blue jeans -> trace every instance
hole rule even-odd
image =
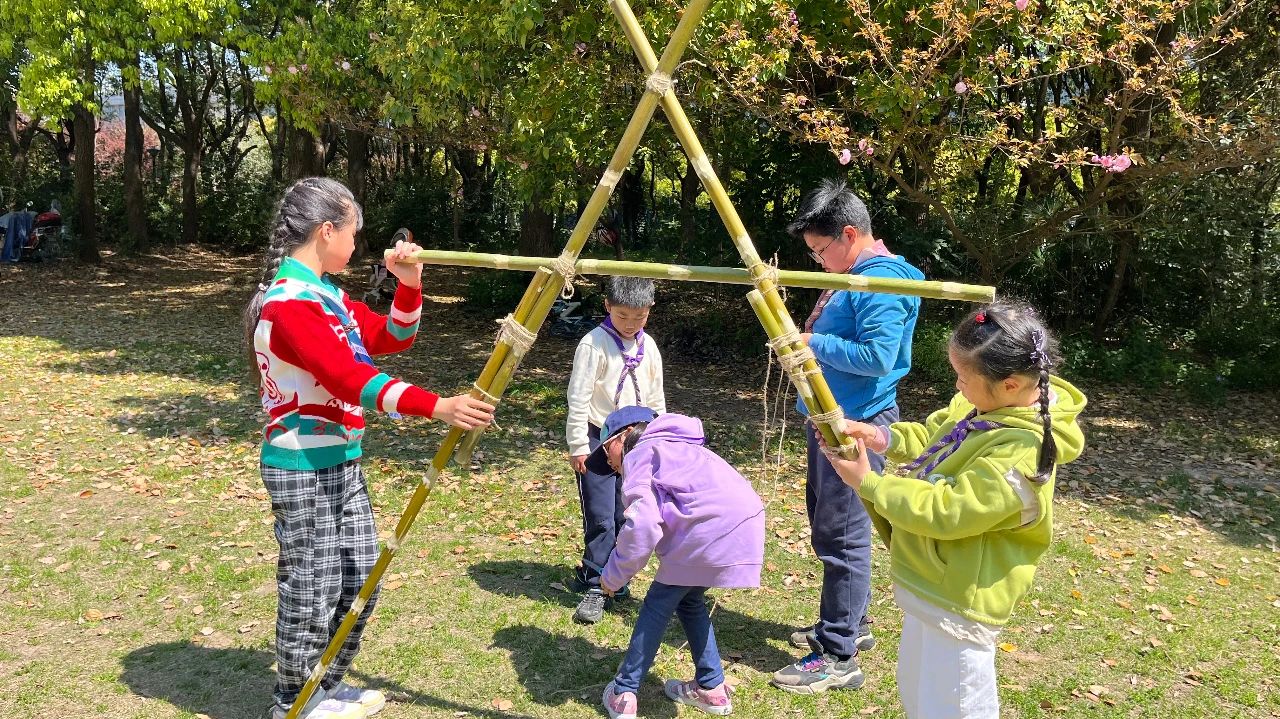
[[[859,626],[865,618],[871,596],[871,555],[872,523],[858,494],[843,481],[819,449],[813,425],[806,424],[809,448],[806,500],[813,550],[824,566],[818,622],[815,629],[818,641],[827,653],[847,658],[858,653],[855,644]],[[861,421],[878,426],[886,426],[898,420],[899,413],[896,405]],[[885,465],[884,455],[867,451],[872,471],[882,472]]]
[[[654,580],[648,591],[639,613],[629,646],[614,681],[616,693],[637,692],[641,682],[652,665],[666,628],[673,614],[679,615],[696,668],[695,679],[703,689],[713,689],[724,682],[723,670],[705,598],[706,587],[669,586]]]

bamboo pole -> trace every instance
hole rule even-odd
[[[556,297],[571,278],[573,264],[604,209],[609,197],[631,159],[655,111],[659,97],[670,94],[670,76],[691,40],[695,29],[712,0],[692,0],[683,13],[661,58],[650,72],[650,81],[606,170],[585,208],[562,256],[568,263],[557,263],[564,272],[544,269],[536,273],[510,320],[518,324],[535,337]],[[315,668],[286,714],[286,719],[298,719],[369,600],[431,491],[437,478],[465,434],[461,429],[451,428],[399,521],[394,534],[387,540],[371,572]],[[473,387],[472,395],[478,398],[500,398],[524,354],[509,341],[500,340]]]
[[[887,278],[821,272],[776,270],[778,286],[860,291],[917,296],[925,298],[987,303],[994,300],[995,287],[946,282]],[[662,280],[695,281],[735,284],[755,284],[756,280],[747,269],[734,267],[717,267],[593,259],[578,259],[575,265],[577,274],[643,277]],[[551,263],[552,258],[532,257],[436,250],[423,250],[403,260],[423,264],[526,271],[534,271]],[[393,250],[387,250],[387,261],[392,261]]]
[[[677,97],[671,92],[661,97],[664,111],[692,166],[702,182],[744,263],[751,274],[769,312],[775,316],[785,338],[789,338],[790,353],[807,353],[808,359],[788,373],[798,390],[802,373],[812,387],[816,404],[804,403],[809,415],[820,427],[825,424],[836,441],[830,445],[848,457],[856,456],[856,444],[840,431],[838,416],[839,408],[815,359],[796,333],[794,323],[784,305],[768,267],[762,262],[733,204],[713,168]],[[611,0],[610,4],[643,68],[650,72],[657,60],[650,44],[626,0]],[[781,338],[772,343],[782,362]]]

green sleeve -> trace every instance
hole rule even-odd
[[[956,411],[958,402],[967,404],[958,393],[948,406],[931,414],[924,423],[906,422],[893,423],[889,429],[890,441],[886,456],[891,460],[900,464],[914,460],[929,446],[928,441],[942,424]]]
[[[952,540],[981,534],[999,528],[1011,520],[1014,527],[1020,520],[1023,503],[1006,478],[1006,474],[1028,458],[1028,449],[1018,446],[1015,452],[977,457],[959,475],[932,483],[922,480],[891,475],[867,474],[858,492],[896,529],[940,540]]]

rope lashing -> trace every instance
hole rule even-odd
[[[536,340],[536,334],[525,328],[512,314],[508,314],[501,322],[501,327],[496,339],[496,343],[506,342],[511,348],[511,353],[518,359],[523,358],[531,348]]]
[[[574,293],[574,287],[573,280],[576,274],[576,259],[572,254],[565,252],[552,260],[550,270],[560,275],[564,278],[564,285],[561,291],[561,298],[568,299],[572,297]]]
[[[646,89],[661,97],[671,91],[674,85],[674,79],[668,74],[656,71],[646,79]]]

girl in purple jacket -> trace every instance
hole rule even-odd
[[[680,617],[697,670],[692,681],[667,680],[663,686],[668,697],[711,714],[726,715],[732,711],[705,597],[708,588],[758,588],[763,560],[765,521],[763,504],[748,481],[706,446],[702,425],[699,419],[673,413],[657,416],[641,407],[626,407],[610,415],[602,429],[602,444],[587,460],[622,473],[626,522],[601,576],[601,588],[608,594],[626,585],[656,552],[660,565],[642,605],[628,650],[613,681],[604,689],[603,703],[611,719],[635,719],[637,708],[636,691],[653,662],[665,630],[673,614]]]

